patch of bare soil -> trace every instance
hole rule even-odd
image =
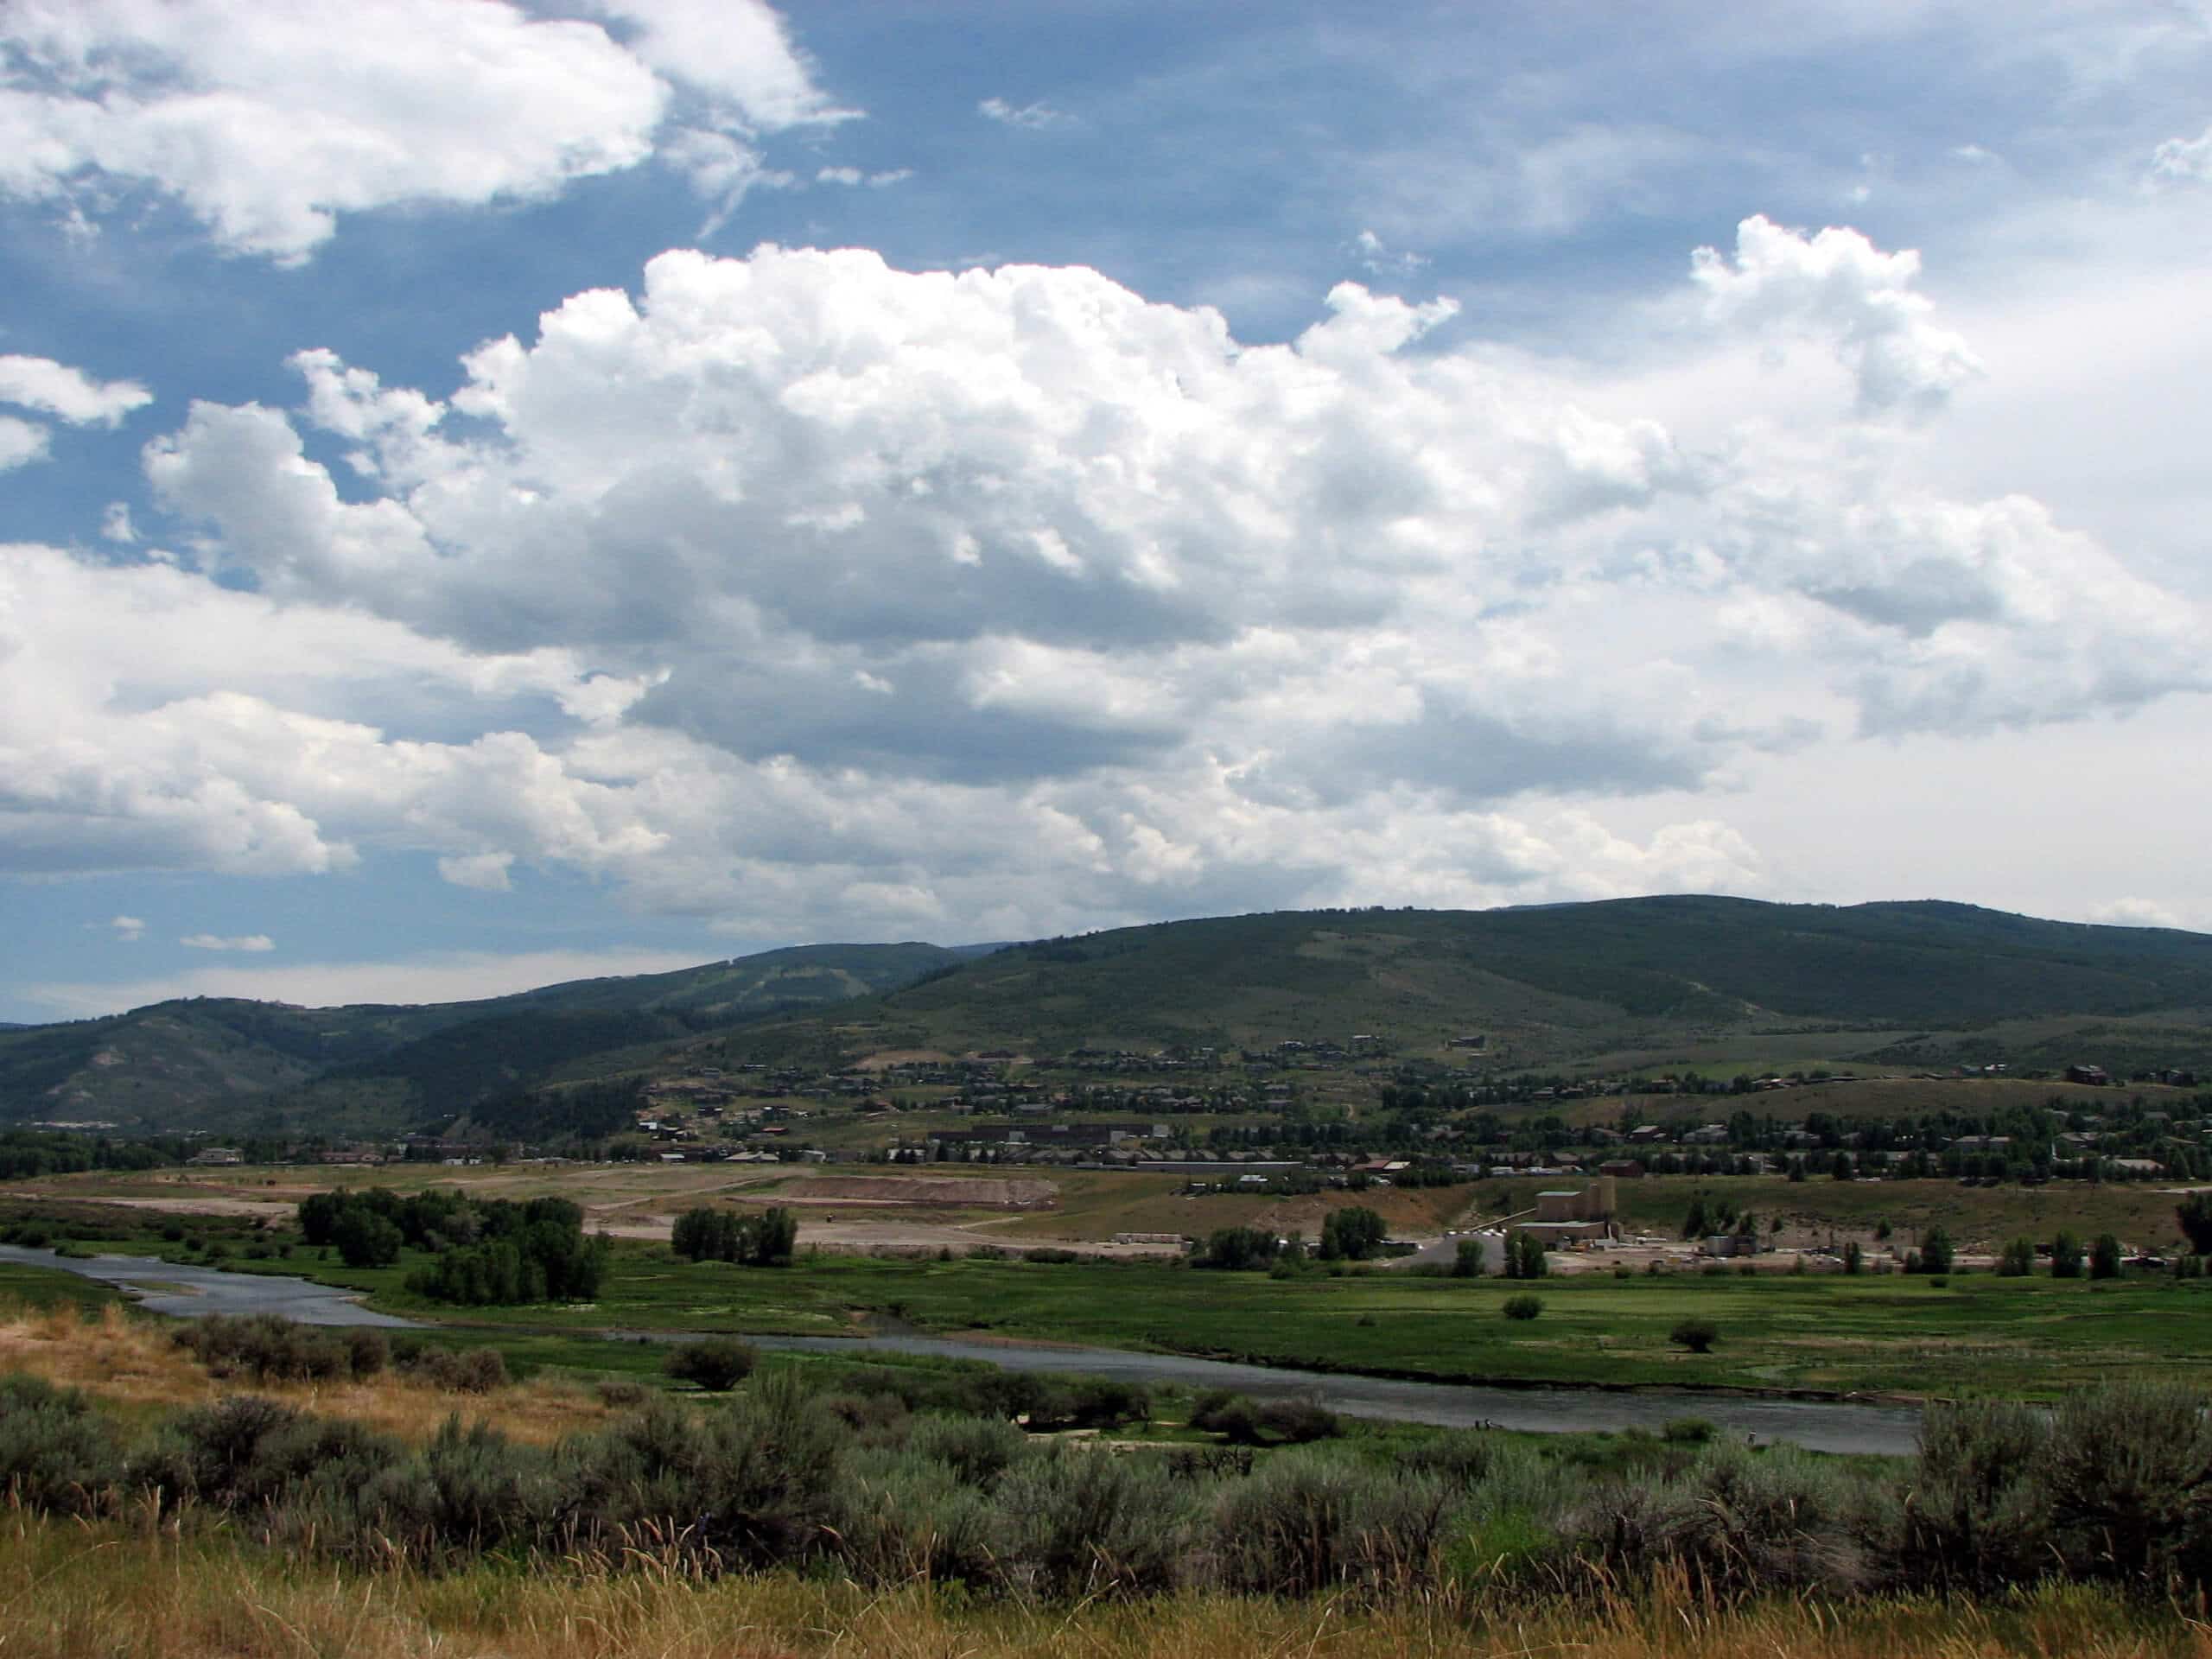
[[[855,1062],[854,1069],[874,1072],[882,1071],[895,1065],[946,1063],[952,1058],[943,1051],[917,1048],[878,1051]]]
[[[846,1203],[962,1208],[1046,1209],[1058,1204],[1058,1186],[1047,1179],[1025,1179],[820,1176],[778,1194],[778,1201],[795,1205]]]

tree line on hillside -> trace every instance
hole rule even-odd
[[[596,1297],[607,1270],[611,1247],[606,1236],[585,1237],[581,1208],[566,1199],[542,1197],[520,1203],[478,1199],[453,1191],[435,1189],[404,1197],[382,1187],[312,1194],[297,1206],[302,1240],[311,1247],[334,1248],[348,1268],[386,1267],[398,1262],[403,1247],[435,1254],[435,1259],[407,1276],[406,1289],[428,1299],[465,1306],[589,1300]]]

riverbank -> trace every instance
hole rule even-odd
[[[982,1341],[921,1335],[855,1335],[829,1338],[755,1335],[747,1339],[769,1349],[847,1354],[872,1351],[979,1362],[1027,1374],[1101,1376],[1152,1387],[1229,1389],[1262,1398],[1303,1397],[1348,1416],[1461,1428],[1491,1427],[1530,1433],[1657,1431],[1673,1419],[1702,1417],[1725,1433],[1759,1443],[1789,1442],[1812,1450],[1865,1455],[1905,1456],[1916,1444],[1920,1414],[1908,1408],[1757,1397],[1724,1390],[1669,1389],[1637,1392],[1498,1387],[1362,1376],[1065,1344],[1030,1344],[1001,1337]],[[156,1285],[139,1305],[174,1317],[268,1313],[318,1325],[406,1326],[414,1323],[364,1307],[354,1293],[285,1275],[229,1273],[140,1258],[109,1256],[78,1259],[16,1247],[0,1247],[0,1259],[122,1287]],[[647,1337],[670,1340],[686,1332],[521,1328],[511,1323],[447,1322],[441,1328],[481,1336],[503,1332],[604,1338],[611,1344]]]

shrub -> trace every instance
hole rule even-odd
[[[1856,1240],[1847,1241],[1841,1255],[1843,1270],[1847,1274],[1859,1274],[1862,1270],[1864,1261],[1864,1251]]]
[[[366,1484],[359,1508],[374,1531],[368,1537],[404,1539],[428,1557],[461,1556],[512,1545],[532,1545],[553,1537],[566,1520],[570,1495],[550,1452],[512,1442],[488,1424],[465,1425],[450,1414],[417,1458]]]
[[[1543,1306],[1541,1299],[1533,1294],[1522,1294],[1506,1298],[1500,1311],[1506,1319],[1519,1321],[1533,1320],[1541,1314]]]
[[[1270,1444],[1304,1444],[1335,1437],[1343,1433],[1340,1421],[1313,1399],[1302,1397],[1274,1400],[1261,1403],[1222,1389],[1200,1396],[1189,1418],[1193,1427],[1220,1434],[1232,1446],[1255,1446]]]
[[[628,1408],[641,1405],[649,1395],[644,1384],[632,1379],[604,1378],[594,1385],[594,1395],[601,1404],[610,1408]]]
[[[1394,1474],[1307,1449],[1278,1453],[1248,1479],[1224,1490],[1211,1516],[1211,1545],[1224,1587],[1234,1591],[1279,1596],[1309,1595],[1344,1583],[1412,1589],[1433,1579],[1452,1495],[1433,1476]]]
[[[2077,1236],[2069,1231],[2063,1230],[2057,1234],[2053,1247],[2052,1277],[2071,1279],[2082,1276],[2085,1253],[2084,1248]]]
[[[1141,1594],[1173,1588],[1185,1556],[1191,1502],[1189,1484],[1176,1482],[1156,1458],[1109,1456],[1064,1445],[1017,1464],[1003,1475],[997,1491],[999,1512],[1004,1520],[1005,1568],[1014,1585],[1036,1595],[1058,1599],[1100,1594]]]
[[[1000,1515],[980,1491],[958,1479],[947,1465],[912,1452],[886,1449],[860,1455],[850,1463],[836,1490],[830,1532],[842,1559],[861,1581],[887,1587],[915,1580],[991,1584],[1001,1576]]]
[[[2212,1558],[2212,1424],[2207,1423],[2199,1394],[2171,1384],[2121,1382],[2070,1393],[2058,1408],[2036,1467],[2053,1529],[2051,1547],[2078,1575],[2115,1578],[2155,1589],[2184,1568],[2201,1577]]]
[[[1041,1432],[1073,1428],[1106,1429],[1150,1421],[1150,1393],[1141,1384],[1105,1377],[1077,1376],[1051,1381],[1033,1378],[1027,1413],[1031,1430]]]
[[[1670,1420],[1662,1426],[1661,1438],[1669,1444],[1687,1445],[1701,1445],[1712,1441],[1718,1433],[1716,1425],[1702,1418],[1687,1417]]]
[[[579,1527],[606,1541],[652,1528],[683,1541],[683,1549],[729,1564],[759,1567],[798,1564],[829,1547],[843,1427],[823,1404],[807,1397],[795,1372],[779,1369],[728,1405],[695,1414],[664,1397],[576,1447],[574,1504]]]
[[[755,1349],[733,1338],[717,1337],[683,1343],[671,1351],[664,1363],[664,1371],[674,1380],[692,1382],[706,1392],[727,1393],[750,1375],[758,1361]]]
[[[2031,1273],[2036,1259],[2034,1242],[2024,1237],[2012,1240],[2005,1246],[2000,1257],[1998,1270],[1999,1276],[2025,1276]]]
[[[1462,1237],[1457,1241],[1453,1260],[1450,1270],[1452,1275],[1457,1277],[1481,1277],[1485,1270],[1486,1245],[1479,1237]]]
[[[914,1421],[906,1445],[915,1455],[944,1465],[962,1484],[990,1489],[1005,1471],[1032,1452],[1032,1443],[1019,1427],[1001,1420],[967,1415],[930,1415]]]
[[[2099,1236],[2089,1249],[2089,1277],[2093,1280],[2110,1280],[2119,1277],[2121,1270],[2121,1248],[2117,1237],[2108,1232]]]
[[[213,1316],[179,1325],[171,1338],[218,1378],[226,1378],[242,1372],[257,1381],[308,1381],[342,1377],[365,1378],[383,1370],[391,1359],[391,1345],[381,1332],[370,1329],[340,1330],[303,1325],[273,1315],[263,1314],[242,1317]]]
[[[498,1351],[485,1346],[464,1351],[424,1346],[410,1346],[404,1358],[395,1351],[395,1362],[402,1373],[442,1390],[474,1394],[486,1394],[505,1385],[509,1379],[504,1357]]]
[[[2050,1432],[2050,1417],[2039,1409],[2011,1402],[1980,1402],[1968,1403],[1931,1403],[1923,1409],[1918,1462],[1904,1518],[1902,1558],[1909,1575],[1923,1585],[1987,1589],[2036,1575],[2048,1529],[2048,1507],[2034,1473]]]
[[[1669,1342],[1697,1355],[1709,1352],[1719,1338],[1718,1325],[1707,1319],[1692,1317],[1679,1321],[1669,1333]]]
[[[87,1516],[105,1508],[124,1468],[119,1447],[109,1421],[92,1412],[85,1395],[75,1390],[60,1390],[28,1374],[0,1376],[0,1497],[10,1498],[38,1511]]]

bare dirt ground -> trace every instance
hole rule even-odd
[[[1058,1187],[1052,1181],[1037,1179],[999,1179],[965,1177],[890,1177],[820,1175],[777,1193],[778,1201],[798,1204],[821,1204],[850,1202],[967,1208],[989,1207],[1014,1210],[1048,1208],[1058,1203]]]
[[[873,1072],[879,1072],[900,1065],[922,1065],[948,1063],[952,1057],[942,1050],[918,1049],[890,1049],[876,1052],[856,1062],[855,1069]]]
[[[299,1199],[335,1185],[388,1184],[411,1190],[443,1182],[463,1186],[478,1197],[520,1198],[554,1192],[583,1207],[586,1229],[626,1238],[665,1242],[677,1213],[695,1205],[721,1202],[788,1205],[799,1216],[798,1243],[834,1250],[967,1253],[984,1248],[1020,1249],[1050,1243],[1095,1255],[1136,1257],[1176,1255],[1174,1247],[1118,1244],[1103,1238],[1021,1238],[996,1230],[1056,1208],[1061,1188],[1050,1179],[923,1174],[879,1176],[810,1173],[803,1166],[751,1167],[734,1176],[729,1166],[512,1166],[464,1168],[244,1169],[212,1175],[172,1172],[145,1177],[59,1178],[0,1189],[16,1195],[168,1212],[289,1220]]]

